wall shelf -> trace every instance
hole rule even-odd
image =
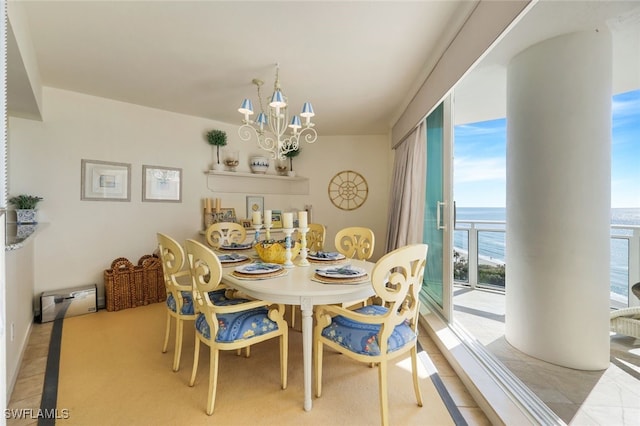
[[[207,178],[207,187],[210,191],[220,193],[253,193],[276,194],[305,195],[309,193],[309,178],[297,176],[293,177],[268,174],[259,174],[240,172],[218,171],[209,170],[204,172]]]

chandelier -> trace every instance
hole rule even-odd
[[[238,131],[240,138],[244,141],[248,141],[255,134],[258,145],[261,149],[269,152],[272,159],[284,160],[287,153],[298,150],[301,138],[308,143],[314,143],[318,136],[311,119],[315,115],[311,103],[304,102],[300,116],[294,115],[289,122],[289,108],[288,99],[282,92],[279,80],[279,67],[276,63],[274,90],[265,113],[261,91],[261,86],[265,83],[257,78],[251,81],[257,88],[258,99],[260,112],[254,121],[249,117],[254,114],[253,105],[250,99],[244,99],[238,111],[244,115],[243,124]],[[302,124],[300,117],[305,120]],[[284,134],[289,130],[290,134]]]

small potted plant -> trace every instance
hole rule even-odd
[[[36,223],[36,207],[39,202],[43,200],[42,197],[23,194],[9,198],[8,202],[15,206],[16,210],[17,218],[17,223],[21,224],[26,223]]]
[[[206,137],[208,142],[212,147],[216,146],[216,161],[213,161],[213,170],[224,170],[224,165],[220,162],[220,158],[219,151],[220,147],[227,145],[227,135],[225,131],[215,129],[207,132]],[[213,149],[212,151],[212,158],[213,156]]]
[[[284,154],[289,159],[290,165],[288,173],[287,171],[288,176],[292,176],[292,177],[296,175],[295,171],[293,169],[292,161],[294,157],[298,156],[300,152],[300,151],[299,147],[298,149],[290,151]]]

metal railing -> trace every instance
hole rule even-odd
[[[504,262],[505,236],[506,225],[504,221],[472,220],[458,220],[454,229],[454,281],[467,284],[473,288],[480,286],[495,289],[504,289],[505,283],[505,266]],[[640,281],[640,225],[611,225],[611,302],[613,307],[620,307],[633,306],[639,304],[635,298],[629,297],[631,285]]]

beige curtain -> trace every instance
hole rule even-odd
[[[389,211],[389,221],[385,253],[408,244],[421,243],[423,236],[424,211],[426,183],[426,124],[424,119],[409,136],[395,148],[394,168],[391,189]]]

